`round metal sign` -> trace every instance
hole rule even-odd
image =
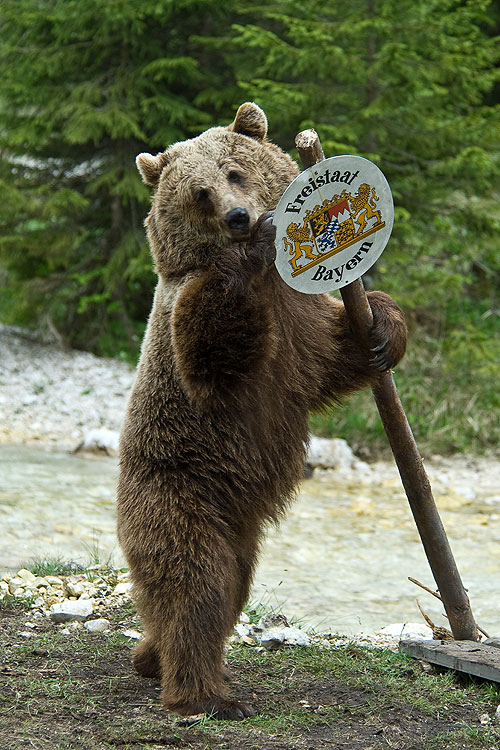
[[[306,293],[320,293],[339,289],[357,279],[369,269],[380,256],[390,236],[393,224],[394,212],[391,190],[385,177],[376,165],[363,157],[345,155],[328,158],[305,170],[291,183],[281,198],[275,211],[273,221],[277,228],[276,243],[276,267],[287,284],[298,291]]]

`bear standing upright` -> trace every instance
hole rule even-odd
[[[370,340],[378,356],[360,350],[353,339],[342,303],[326,295],[304,295],[287,287],[273,266],[275,232],[269,213],[299,171],[291,158],[267,140],[267,118],[253,102],[241,105],[231,126],[215,127],[156,156],[141,153],[136,160],[144,181],[155,190],[146,226],[159,280],[121,437],[118,518],[119,539],[130,567],[134,596],[145,626],[145,637],[134,652],[134,666],[142,675],[161,677],[163,705],[183,716],[205,712],[217,718],[239,719],[254,713],[248,705],[226,697],[223,661],[224,644],[248,596],[259,545],[266,522],[280,518],[303,475],[309,411],[319,409],[349,393],[376,382],[379,372],[395,365],[405,353],[406,327],[401,310],[389,296],[380,292],[368,293],[374,319]]]

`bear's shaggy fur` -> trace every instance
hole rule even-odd
[[[217,718],[242,718],[252,714],[251,707],[225,696],[223,646],[247,598],[264,524],[281,516],[303,475],[309,413],[377,380],[377,367],[354,342],[342,303],[325,295],[304,295],[286,287],[273,265],[275,231],[268,214],[298,171],[291,158],[266,140],[267,120],[262,110],[250,102],[241,106],[231,126],[213,128],[158,155],[141,154],[136,161],[145,182],[154,188],[153,203],[146,224],[159,281],[122,434],[118,507],[119,538],[130,567],[138,610],[144,620],[146,635],[134,653],[134,665],[142,675],[161,677],[163,705],[185,716],[205,712]],[[384,350],[382,370],[393,366],[404,355],[407,331],[401,311],[390,297],[378,291],[368,294],[374,316],[371,343]]]

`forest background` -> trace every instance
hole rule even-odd
[[[425,452],[495,451],[500,443],[498,302],[500,231],[499,185],[500,163],[500,14],[497,5],[485,0],[337,0],[333,2],[282,0],[263,5],[224,0],[1,0],[0,19],[0,321],[46,330],[66,345],[136,362],[155,283],[143,226],[151,197],[135,169],[135,156],[142,151],[154,153],[216,124],[229,124],[241,102],[254,99],[268,114],[271,139],[297,158],[293,146],[295,134],[308,126],[317,129],[326,155],[355,153],[376,161],[391,183],[396,207],[394,236],[364,285],[389,291],[405,310],[410,326],[409,350],[395,377],[418,443]],[[339,410],[311,418],[316,434],[342,436],[367,457],[386,443],[370,393],[358,394]]]

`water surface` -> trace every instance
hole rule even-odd
[[[399,478],[391,464],[381,464],[364,473],[342,475],[338,472],[303,482],[297,501],[278,530],[271,528],[264,544],[251,598],[270,607],[280,607],[287,615],[319,629],[345,633],[370,632],[392,622],[422,621],[415,602],[417,596],[426,611],[444,626],[439,602],[407,581],[409,575],[434,588],[433,580]],[[16,569],[33,559],[60,556],[66,560],[86,562],[97,554],[101,561],[111,560],[118,566],[124,562],[117,543],[115,525],[115,494],[118,469],[116,460],[47,452],[26,446],[0,445],[0,570]],[[433,491],[478,623],[492,634],[500,635],[500,498],[498,494],[498,475],[493,465],[491,476],[458,473],[454,467],[434,472]]]

